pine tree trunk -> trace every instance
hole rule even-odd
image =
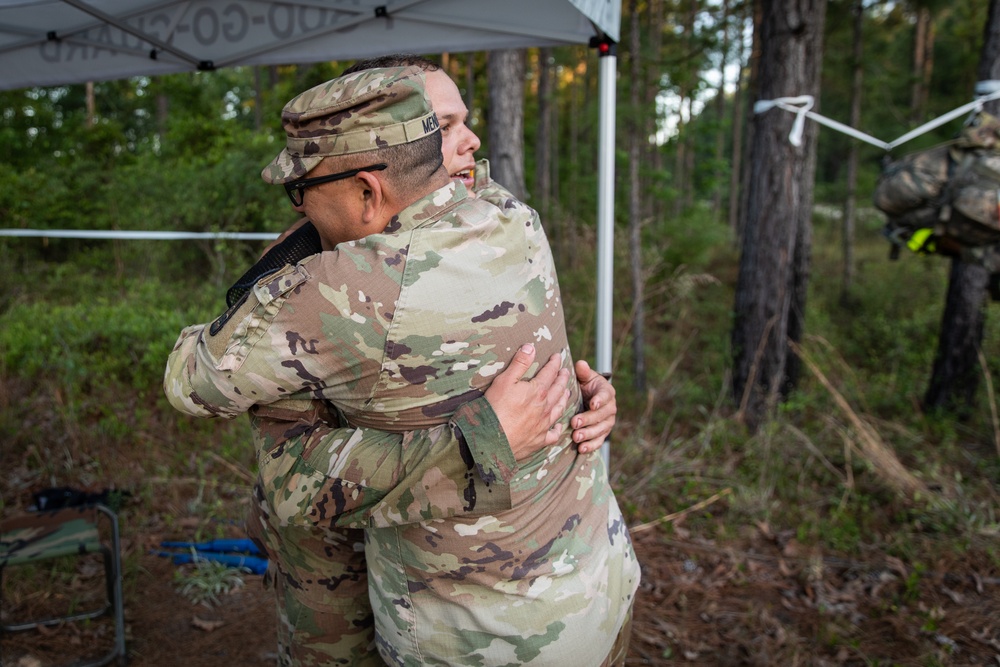
[[[523,135],[525,55],[523,50],[495,50],[488,54],[489,112],[488,130],[491,174],[494,179],[509,190],[514,196],[523,201],[526,197],[524,169],[524,144]]]
[[[570,100],[568,117],[569,121],[568,133],[569,137],[569,165],[580,165],[579,135],[580,131],[580,124],[579,119],[582,112],[583,102],[586,98],[587,73],[585,68],[583,75],[574,74],[572,84],[569,91]],[[569,260],[571,267],[575,268],[579,266],[579,254],[572,251],[571,244],[576,243],[578,234],[577,221],[579,213],[577,199],[573,196],[566,198],[568,209],[565,221],[566,231],[564,241],[564,249]],[[573,168],[568,170],[567,187],[569,193],[574,193],[578,191],[579,183],[579,169]]]
[[[166,135],[169,110],[169,99],[166,94],[159,92],[156,96],[156,115],[158,132],[162,138]]]
[[[842,232],[843,264],[841,298],[841,303],[847,306],[854,278],[854,244],[856,209],[856,193],[859,147],[856,141],[851,143],[848,155],[847,168],[847,194],[844,207]],[[864,15],[863,0],[857,0],[854,7],[852,80],[850,122],[851,127],[858,128],[860,124],[863,75],[862,59],[863,55],[863,21]]]
[[[261,70],[261,66],[253,66],[254,82],[254,126],[256,131],[261,132],[263,125],[263,96]]]
[[[744,212],[743,239],[735,303],[735,319],[732,340],[734,360],[733,390],[743,418],[750,430],[756,430],[779,399],[793,389],[798,373],[798,361],[793,361],[787,342],[800,340],[804,318],[811,240],[811,216],[817,124],[806,124],[801,147],[792,146],[788,138],[794,117],[789,113],[774,109],[756,116],[750,158],[748,204]],[[826,0],[761,0],[761,58],[757,99],[773,99],[785,96],[809,94],[817,98]]]
[[[560,119],[560,112],[559,95],[554,93],[551,106],[551,119],[552,123],[549,155],[550,159],[550,211],[553,220],[559,218],[560,233],[563,237],[567,234],[563,220],[562,209],[560,205],[560,189],[561,185],[560,174],[560,157],[561,135],[562,129]]]
[[[672,178],[675,195],[672,212],[674,218],[678,217],[683,213],[684,191],[687,186],[684,168],[686,163],[685,154],[686,144],[685,137],[684,108],[687,97],[686,90],[682,87],[678,93],[680,99],[678,107],[674,167]]]
[[[90,129],[96,125],[96,103],[94,81],[87,81],[85,85],[85,99],[86,109],[85,128]]]
[[[467,108],[471,114],[473,109],[475,109],[475,52],[469,52],[466,63],[466,96],[465,100]]]
[[[694,205],[695,195],[695,165],[696,149],[695,145],[696,139],[696,133],[692,131],[693,125],[686,134],[685,142],[686,146],[684,153],[684,170],[687,186],[684,191],[683,196],[683,210],[688,211],[692,209]],[[694,103],[693,97],[689,97],[688,104],[689,114],[689,118],[693,118],[695,112],[693,107]]]
[[[712,210],[715,215],[719,215],[722,206],[724,173],[721,165],[723,164],[725,147],[725,134],[723,120],[725,109],[725,71],[728,63],[729,49],[729,25],[730,19],[729,0],[723,0],[722,15],[723,34],[721,47],[720,80],[715,102],[715,113],[718,124],[718,129],[716,133],[715,152],[716,167],[712,199]]]
[[[933,43],[932,32],[932,18],[930,9],[926,7],[919,7],[914,27],[913,72],[913,81],[911,93],[911,123],[915,125],[924,122],[928,92],[927,87],[929,83],[932,60],[930,55]]]
[[[742,37],[736,41],[739,45],[737,53],[738,71],[732,108],[732,134],[731,167],[728,197],[728,220],[734,242],[739,243],[740,236],[739,221],[739,206],[741,199],[743,173],[742,169],[744,152],[743,138],[744,120],[743,106],[744,90],[744,48]],[[741,12],[736,23],[739,27],[737,34],[742,35],[742,29],[745,22],[745,18]]]
[[[760,27],[763,21],[763,5],[762,0],[755,0],[752,4],[752,18],[754,27],[749,62],[749,81],[746,89],[752,102],[755,91],[759,91],[760,65],[762,51]],[[741,246],[743,241],[745,216],[743,212],[747,210],[750,192],[750,169],[744,169],[741,181],[739,215],[737,214],[735,242]],[[744,126],[746,132],[745,145],[742,155],[741,163],[746,164],[749,158],[750,148],[754,142],[754,134],[756,126],[753,104],[747,103],[744,110],[745,115]]]
[[[631,79],[629,88],[630,114],[628,147],[629,163],[629,243],[630,271],[633,299],[632,327],[634,387],[638,392],[644,392],[646,387],[646,372],[644,322],[644,289],[641,236],[642,228],[642,214],[640,186],[640,159],[643,123],[640,112],[640,88],[642,84],[640,61],[641,54],[640,35],[640,25],[637,0],[629,0],[630,30],[629,62]]]
[[[649,52],[652,62],[658,62],[662,50],[664,18],[663,0],[649,0]],[[657,175],[664,174],[664,164],[663,151],[657,142],[648,142],[643,146],[644,156],[640,159],[649,166],[650,173]],[[645,103],[647,109],[656,109],[656,97],[660,89],[661,67],[646,67]],[[643,189],[645,193],[644,214],[645,219],[660,220],[663,212],[662,198],[653,192],[653,188],[647,187]],[[647,136],[655,136],[658,130],[656,114],[647,114]],[[650,180],[648,176],[645,182]]]
[[[537,202],[537,208],[543,220],[550,220],[551,184],[551,168],[553,112],[552,95],[552,68],[550,62],[552,55],[552,48],[540,48],[538,56],[538,110],[539,122],[535,150],[535,172],[533,202]]]
[[[934,65],[934,54],[935,32],[933,17],[928,9],[927,25],[924,43],[924,48],[923,65],[921,73],[922,78],[921,87],[921,97],[919,102],[922,116],[926,117],[928,112],[929,106],[930,90]]]
[[[924,410],[942,409],[963,418],[971,416],[981,371],[978,357],[984,332],[986,300],[986,295],[989,273],[984,267],[957,260],[952,261],[947,297],[931,379],[923,403]]]
[[[672,214],[677,217],[690,207],[693,197],[693,133],[688,131],[688,125],[685,121],[685,105],[688,111],[686,117],[688,122],[694,122],[693,99],[696,87],[696,75],[681,74],[678,89],[679,102],[677,118],[677,139],[673,183],[676,194]],[[696,49],[694,31],[697,4],[695,0],[683,0],[682,34],[687,49],[690,53]]]
[[[976,393],[982,371],[979,360],[985,324],[989,270],[983,266],[954,259],[952,263],[946,302],[932,374],[923,403],[924,410],[943,409],[961,417],[971,416],[974,408]],[[984,31],[984,40],[977,73],[979,81],[1000,79],[1000,0],[990,0],[988,16]],[[1000,101],[995,100],[984,104],[984,111],[1000,116]]]

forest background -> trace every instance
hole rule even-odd
[[[979,372],[970,399],[935,410],[923,410],[941,327],[951,262],[941,257],[908,255],[889,262],[882,217],[869,204],[885,151],[822,128],[817,143],[809,293],[798,357],[804,368],[799,384],[758,424],[747,424],[733,388],[733,319],[754,93],[754,7],[732,1],[632,0],[625,2],[619,55],[614,376],[620,411],[611,449],[612,478],[645,565],[631,664],[993,664],[1000,659],[1000,422],[993,384],[1000,366],[1000,322],[986,303]],[[221,314],[226,289],[260,253],[264,243],[226,240],[121,241],[3,237],[0,252],[7,277],[0,286],[0,496],[4,515],[24,508],[38,488],[66,485],[131,492],[123,511],[127,543],[127,606],[142,606],[145,533],[213,535],[240,518],[253,465],[245,423],[206,423],[178,416],[166,403],[160,386],[165,358],[182,326]],[[282,194],[260,180],[259,171],[282,143],[277,113],[294,94],[334,76],[349,62],[216,71],[0,93],[0,228],[279,232],[295,219]],[[851,125],[853,99],[860,100],[856,127],[886,142],[972,99],[989,1],[868,3],[828,2],[817,112]],[[522,173],[508,172],[512,187],[541,212],[556,255],[575,357],[593,359],[597,169],[597,55],[583,46],[507,53],[524,97]],[[466,97],[485,155],[494,155],[490,99],[511,94],[485,52],[440,57]],[[955,138],[960,119],[900,146],[893,158]]]

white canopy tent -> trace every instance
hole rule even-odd
[[[245,65],[268,65],[365,58],[395,52],[431,53],[472,51],[588,43],[597,46],[600,57],[600,114],[599,160],[596,370],[611,371],[611,333],[615,95],[616,59],[614,45],[619,39],[622,0],[247,0],[0,0],[0,89],[37,87]],[[27,230],[0,230],[24,236]]]
[[[394,52],[438,53],[581,43],[601,36],[619,40],[620,0],[302,0],[279,2],[267,0],[31,0],[0,0],[0,87],[10,89],[245,65],[289,64],[338,59],[359,59]]]

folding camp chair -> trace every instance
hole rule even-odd
[[[109,664],[117,658],[120,665],[126,664],[119,533],[117,515],[105,505],[94,504],[47,511],[25,513],[0,523],[0,596],[3,596],[3,575],[9,568],[58,558],[98,553],[102,554],[106,587],[106,599],[99,608],[79,611],[69,610],[62,614],[44,618],[15,621],[6,618],[0,626],[1,632],[14,632],[71,621],[90,619],[111,613],[114,617],[115,639],[113,649],[103,657],[89,662],[74,663],[74,667],[96,667]]]

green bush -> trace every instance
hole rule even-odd
[[[153,387],[158,390],[166,358],[182,327],[198,320],[194,307],[180,308],[176,302],[177,296],[164,297],[162,287],[155,281],[145,281],[130,285],[119,293],[78,293],[82,300],[68,303],[39,301],[15,304],[0,317],[0,351],[6,373],[14,377],[51,379],[71,391],[97,391],[123,385],[143,392]]]

